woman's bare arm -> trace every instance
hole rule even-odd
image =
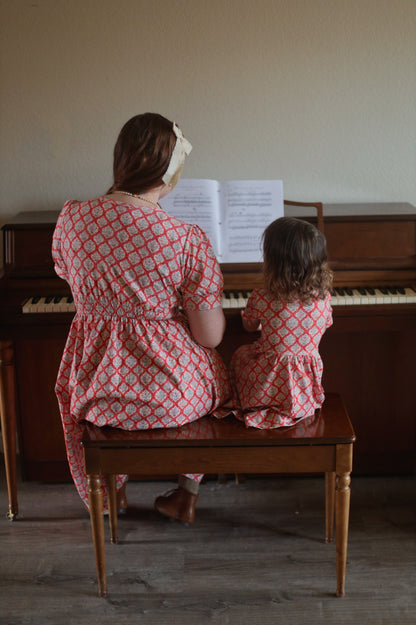
[[[192,335],[196,342],[205,347],[214,348],[221,342],[225,329],[225,319],[223,311],[221,307],[208,310],[204,310],[186,311]]]

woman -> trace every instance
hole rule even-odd
[[[188,225],[166,214],[157,203],[176,185],[191,146],[174,123],[157,114],[147,113],[132,118],[122,128],[114,149],[114,183],[106,194],[90,201],[67,201],[59,217],[53,239],[53,256],[57,274],[69,283],[77,309],[66,344],[56,385],[71,473],[82,500],[88,506],[86,480],[80,443],[84,419],[101,426],[108,425],[130,430],[180,426],[211,412],[225,401],[229,394],[229,384],[225,365],[214,348],[220,343],[226,325],[221,306],[222,276],[212,248],[205,234],[195,225]],[[156,507],[164,513],[167,505],[173,517],[192,522],[198,476],[182,476],[179,487],[171,496],[158,498]],[[126,476],[117,476],[118,500],[122,499]]]

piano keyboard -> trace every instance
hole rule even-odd
[[[75,312],[76,308],[72,296],[32,296],[23,302],[22,309],[22,313],[52,313]]]
[[[331,299],[332,306],[343,305],[375,305],[398,304],[403,304],[416,303],[416,292],[413,288],[403,287],[359,287],[355,288],[341,287],[336,287],[333,291]]]
[[[337,306],[356,305],[356,306],[369,305],[404,304],[416,303],[416,292],[413,288],[403,287],[379,287],[375,288],[367,287],[357,287],[353,288],[345,287],[336,287],[333,291],[331,298],[331,305],[335,307]],[[224,309],[245,308],[250,292],[245,291],[239,292],[228,292],[223,294],[222,305]]]
[[[416,292],[413,288],[405,287],[379,287],[375,288],[367,287],[358,287],[354,288],[344,287],[336,287],[333,291],[331,299],[332,307],[340,306],[353,305],[357,306],[368,305],[407,304],[416,303]],[[22,304],[22,313],[52,313],[75,312],[75,305],[72,296],[34,296],[29,298]],[[224,309],[241,309],[246,306],[250,291],[243,291],[237,292],[225,291],[222,300],[222,305]]]

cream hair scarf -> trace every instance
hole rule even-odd
[[[190,154],[192,146],[188,140],[184,138],[182,133],[174,121],[173,126],[173,130],[177,138],[172,154],[169,165],[162,179],[165,184],[171,184],[171,186],[175,186],[178,180],[183,167],[186,156]]]

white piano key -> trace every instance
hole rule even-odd
[[[238,299],[235,292],[230,292],[229,295],[229,308],[235,309],[233,308],[239,308],[238,301]]]
[[[354,305],[355,301],[354,292],[352,289],[347,289],[349,290],[345,290],[345,294],[344,296],[346,299],[346,305]]]
[[[48,306],[46,302],[46,297],[41,297],[39,301],[36,305],[36,308],[37,312],[41,313],[49,311],[48,310]]]
[[[353,293],[353,305],[360,305],[361,303],[361,296],[358,290],[356,289],[352,289]]]
[[[416,291],[412,288],[405,288],[405,295],[404,295],[406,303],[416,303]]]
[[[378,288],[375,288],[376,305],[377,304],[383,304],[387,303],[386,301],[387,297],[383,292],[383,291]]]
[[[237,296],[238,306],[244,309],[247,303],[247,299],[244,295],[243,292],[238,292]]]
[[[76,310],[75,305],[72,299],[72,297],[63,298],[66,300],[62,303],[63,309],[63,312],[75,312]]]
[[[33,298],[29,298],[23,302],[22,307],[22,312],[24,313],[28,313],[32,312],[32,304]]]

